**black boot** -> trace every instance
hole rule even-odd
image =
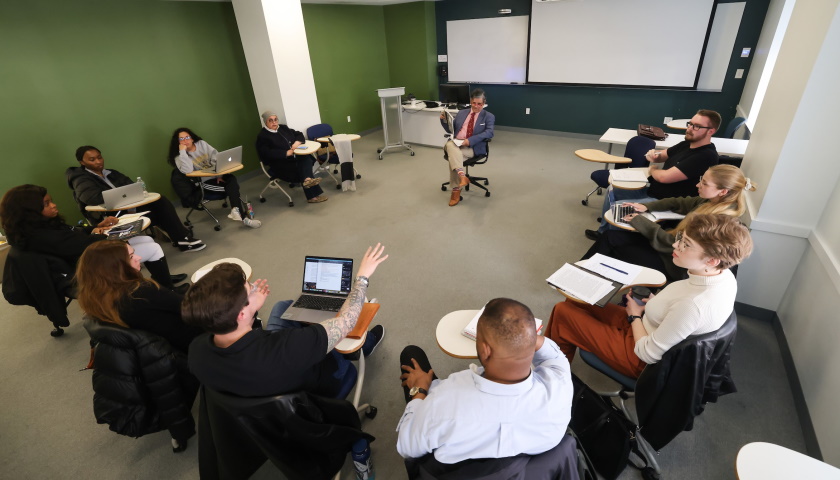
[[[174,287],[166,259],[167,258],[163,257],[156,261],[147,261],[143,263],[149,271],[152,278],[162,286],[169,289],[182,294],[190,287],[187,283],[178,287]]]

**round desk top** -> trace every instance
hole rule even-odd
[[[617,181],[613,181],[612,174],[611,172],[609,179],[611,185],[615,188],[626,190],[639,190],[645,188],[648,184],[645,182],[639,182]],[[650,169],[647,167],[640,167],[638,168],[631,168],[625,169],[626,171],[633,170],[637,170],[646,172]]]
[[[453,357],[467,359],[472,359],[477,358],[476,346],[476,342],[461,334],[467,325],[478,312],[480,310],[461,310],[452,312],[444,316],[439,322],[436,329],[436,339],[439,346],[444,352]]]
[[[630,158],[615,156],[597,149],[580,149],[575,151],[575,155],[582,159],[592,162],[605,163],[625,164],[633,162]]]
[[[311,140],[306,140],[305,143],[294,150],[294,155],[309,155],[314,153],[322,147],[319,142]]]
[[[356,134],[342,134],[347,136],[350,141],[354,141],[360,139],[360,135]],[[320,137],[316,139],[317,142],[321,142],[325,143],[329,141],[330,136],[326,136],[324,137]],[[341,134],[335,134],[338,135],[343,135]]]
[[[240,164],[236,166],[220,172],[205,172],[197,170],[190,173],[186,174],[186,176],[191,177],[215,177],[220,176],[238,171],[244,168],[244,165]]]
[[[210,263],[198,269],[191,277],[191,282],[195,283],[207,273],[216,265],[222,263],[233,263],[239,265],[243,270],[247,278],[250,279],[252,272],[250,265],[243,261],[237,258],[223,258]]]
[[[365,334],[359,339],[354,339],[346,337],[339,342],[334,348],[340,353],[345,354],[353,353],[363,346],[367,335],[366,331]]]
[[[667,127],[676,130],[687,130],[687,123],[691,119],[674,119],[666,124]]]
[[[635,232],[637,230],[630,225],[625,223],[620,224],[616,222],[614,218],[612,209],[608,209],[603,216],[604,220],[609,224],[624,230]]]
[[[666,277],[662,272],[643,266],[641,271],[632,282],[626,284],[624,288],[620,289],[619,293],[627,290],[633,286],[660,287],[666,283]],[[570,300],[580,303],[584,303],[583,301],[555,287],[556,291]],[[585,268],[586,260],[580,260],[574,264]]]
[[[795,478],[802,478],[828,480],[840,480],[840,470],[830,465],[803,454],[784,447],[764,442],[753,442],[742,447],[739,451],[736,458],[736,473],[739,480],[785,480]]]
[[[140,217],[140,220],[142,220],[142,230],[145,230],[150,227],[151,223],[150,219],[146,217]],[[119,224],[115,225],[104,232],[107,235],[109,231],[113,228],[120,226]]]
[[[127,210],[135,208],[154,202],[161,198],[161,194],[153,192],[148,192],[147,196],[143,200],[117,208],[111,210],[107,210],[103,205],[89,205],[85,207],[85,211],[97,212],[116,211]]]

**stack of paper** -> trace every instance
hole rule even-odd
[[[623,169],[610,170],[610,174],[613,181],[634,182],[646,183],[648,178],[647,169],[641,168],[627,168]]]
[[[482,307],[467,325],[463,331],[462,330],[462,335],[475,341],[477,333],[477,325],[479,318],[484,311],[484,307]],[[535,318],[537,334],[540,334],[543,325],[543,321]]]
[[[141,212],[130,214],[120,216],[118,220],[117,226],[122,225],[133,222],[137,220],[146,215],[150,211]]]
[[[589,304],[594,304],[612,291],[614,287],[611,281],[598,277],[567,263],[545,280],[550,284],[574,297]]]

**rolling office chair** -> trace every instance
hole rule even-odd
[[[199,436],[199,469],[201,478],[248,478],[268,459],[289,479],[327,479],[339,474],[353,443],[362,438],[372,442],[374,437],[362,431],[357,409],[346,400],[328,398],[304,392],[260,398],[237,397],[202,386],[200,390]]]
[[[170,179],[174,190],[181,200],[182,206],[190,209],[185,218],[184,225],[192,229],[192,223],[189,216],[196,210],[204,211],[215,223],[214,230],[219,231],[222,229],[220,222],[212,212],[208,209],[206,204],[210,201],[217,200],[223,201],[222,208],[228,208],[228,202],[224,192],[214,192],[206,191],[201,185],[201,178],[187,176],[176,168],[172,170]]]
[[[277,189],[281,191],[287,198],[289,207],[294,207],[294,202],[289,194],[284,190],[280,184],[282,180],[281,178],[272,176],[269,172],[264,163],[260,161],[261,168],[264,173],[269,179],[268,183],[261,192],[259,196],[259,200],[261,203],[265,203],[266,199],[264,196],[265,191],[269,189]]]
[[[645,155],[649,150],[655,148],[655,141],[649,138],[640,136],[635,136],[629,140],[626,146],[624,156],[631,159],[631,163],[627,164],[616,164],[615,169],[644,167],[648,165]],[[610,187],[609,180],[610,171],[606,168],[591,172],[590,178],[596,183],[596,187],[586,195],[585,199],[581,201],[582,205],[587,206],[590,196],[596,192],[601,196],[603,189]]]
[[[338,166],[340,162],[331,140],[328,142],[321,142],[321,147],[317,154],[319,165],[316,165],[314,175],[322,171],[328,174],[336,183],[336,189],[341,189],[341,182],[336,179],[332,174],[338,174]],[[311,126],[306,131],[306,137],[312,140],[323,137],[329,137],[335,134],[330,124],[323,123]],[[361,179],[361,176],[354,166],[353,173],[356,179]],[[329,172],[331,164],[333,167],[333,171]]]
[[[469,172],[470,167],[487,163],[489,156],[491,139],[484,140],[487,144],[487,153],[484,155],[480,155],[464,160],[463,164],[465,168],[466,177],[470,182],[463,188],[468,192],[471,184],[485,191],[485,197],[489,197],[491,193],[485,186],[489,184],[489,180],[485,177],[471,176]],[[441,190],[445,192],[450,182],[444,182],[441,186]],[[448,159],[448,155],[444,152],[444,159]],[[461,197],[459,201],[463,201],[463,197]],[[480,182],[483,182],[483,186]]]
[[[55,338],[64,335],[64,328],[70,324],[67,314],[67,308],[77,294],[72,282],[75,270],[61,258],[45,254],[23,250],[11,245],[3,270],[2,292],[5,299],[12,305],[26,305],[34,307],[38,314],[47,317],[55,328],[49,334]]]
[[[535,456],[525,454],[503,458],[470,459],[453,464],[444,464],[436,460],[432,452],[418,459],[405,459],[405,464],[409,480],[463,478],[493,480],[521,480],[532,479],[583,480],[579,466],[577,449],[578,445],[574,437],[567,433],[556,447]]]
[[[617,372],[592,353],[579,349],[582,361],[619,384],[618,390],[596,392],[609,401],[617,396],[620,407],[626,418],[636,425],[636,439],[648,465],[642,471],[644,479],[660,479],[661,470],[655,458],[657,452],[683,431],[690,431],[693,427],[694,417],[702,413],[707,402],[716,402],[719,396],[737,391],[730,375],[731,350],[737,330],[737,317],[734,311],[718,330],[705,334],[690,336],[667,351],[659,362],[646,366],[637,380],[627,377]],[[635,412],[631,413],[624,400],[635,397]]]
[[[742,117],[734,117],[728,124],[721,137],[732,139],[739,128],[740,128],[746,123],[746,119]],[[732,165],[740,168],[742,164],[743,158],[726,155],[719,155],[719,163]],[[748,135],[744,138],[749,139]]]
[[[84,326],[90,337],[93,348],[92,359],[93,410],[98,424],[109,424],[109,429],[119,434],[135,438],[168,429],[173,441],[173,452],[178,453],[186,449],[188,439],[195,434],[195,423],[191,411],[199,386],[198,380],[188,371],[186,354],[175,349],[164,338],[144,330],[127,328],[84,315]]]

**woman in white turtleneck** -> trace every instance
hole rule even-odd
[[[729,268],[739,263],[751,253],[752,243],[748,230],[736,217],[718,214],[690,214],[686,219],[685,229],[678,235],[674,244],[673,260],[675,265],[687,269],[689,278],[670,284],[655,296],[651,295],[641,306],[628,296],[626,307],[610,304],[603,308],[567,300],[554,306],[547,336],[555,341],[571,362],[578,347],[593,353],[615,370],[632,378],[637,378],[646,365],[658,362],[668,350],[689,336],[712,332],[721,327],[733,311],[738,285]]]

